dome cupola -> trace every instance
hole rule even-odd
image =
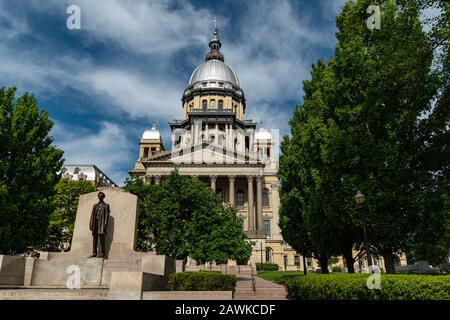
[[[151,129],[149,129],[145,130],[142,136],[142,139],[145,140],[160,140],[161,138],[160,132],[159,131],[156,127],[156,123],[157,122],[153,121]]]
[[[209,43],[210,51],[206,54],[205,61],[196,68],[190,76],[188,84],[183,94],[182,99],[185,119],[192,112],[231,112],[235,114],[238,119],[243,119],[243,115],[245,111],[245,97],[238,78],[233,69],[224,62],[224,56],[220,51],[222,45],[216,23],[214,20],[214,29],[212,37]]]

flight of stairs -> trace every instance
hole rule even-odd
[[[256,277],[256,290],[254,294],[252,287],[252,283],[251,276],[244,276],[240,275],[237,282],[234,300],[286,300],[286,296],[287,294],[284,286],[263,279]]]

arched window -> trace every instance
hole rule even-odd
[[[219,100],[218,103],[218,108],[221,112],[223,109],[223,100]]]
[[[236,206],[240,207],[244,205],[244,194],[243,190],[239,189],[238,191],[237,189],[236,195],[235,197],[237,198],[235,200]]]
[[[210,109],[215,109],[215,100],[214,99],[210,101]]]
[[[270,248],[266,248],[266,262],[272,262],[272,249]]]
[[[203,100],[202,103],[202,107],[203,111],[206,111],[207,109],[207,100]]]
[[[268,207],[270,206],[269,197],[269,190],[266,188],[264,188],[262,194],[262,199],[263,205],[264,207]]]

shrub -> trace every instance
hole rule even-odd
[[[391,275],[381,274],[381,289],[368,289],[366,285],[369,274],[336,274],[334,275],[311,275],[292,278],[287,281],[286,285],[289,297],[296,299],[309,300],[435,300],[450,299],[450,278],[446,276],[406,275]]]
[[[337,273],[338,273],[342,272],[342,268],[339,266],[333,266],[332,268],[332,272]]]
[[[175,291],[234,291],[236,286],[237,279],[235,275],[225,274],[217,272],[182,272],[178,273],[174,273],[169,275],[168,284],[168,289]]]
[[[278,271],[278,265],[273,263],[256,263],[256,270],[259,271]]]

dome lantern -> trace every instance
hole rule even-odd
[[[214,18],[214,24],[215,26],[213,36],[209,43],[210,51],[211,52],[208,52],[206,56],[205,61],[214,60],[212,59],[219,60],[223,62],[224,62],[224,57],[222,53],[220,52],[221,44],[221,43],[216,23],[216,18]]]

